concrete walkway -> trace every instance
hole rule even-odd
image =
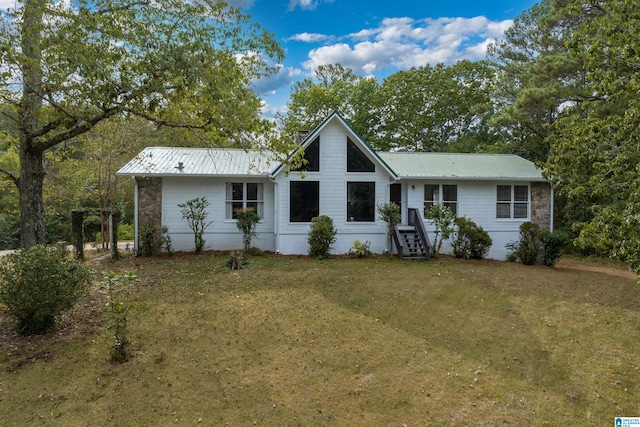
[[[129,246],[129,250],[132,251],[134,242],[132,241],[126,241],[120,242],[119,240],[118,245],[118,249],[121,251],[125,251],[128,244]],[[96,244],[89,243],[84,245],[84,251],[92,251],[100,249],[100,244],[96,245]],[[11,253],[15,252],[15,250],[0,250],[0,258]],[[70,252],[74,250],[73,245],[67,245],[66,250]]]

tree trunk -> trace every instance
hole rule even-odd
[[[19,182],[20,204],[20,244],[22,248],[29,248],[37,244],[46,244],[44,219],[43,186],[44,175],[43,160],[43,153],[39,151],[29,150],[27,142],[21,141],[20,148],[20,178]]]
[[[24,11],[23,16],[24,21],[21,27],[21,45],[24,56],[24,63],[22,64],[23,90],[19,116],[20,144],[20,174],[19,185],[21,218],[20,223],[20,243],[22,248],[29,248],[37,244],[45,244],[43,189],[44,172],[43,161],[44,148],[33,137],[39,129],[39,115],[42,108],[42,100],[40,92],[43,75],[41,61],[42,54],[41,35],[45,2],[41,0],[25,0],[23,4]]]

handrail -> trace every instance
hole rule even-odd
[[[400,232],[397,224],[394,228],[392,235],[393,239],[393,240],[396,246],[399,258],[402,258],[403,254],[403,251],[404,247],[402,243],[403,240],[400,234]],[[392,253],[392,248],[390,248],[390,249]]]
[[[431,253],[431,244],[428,237],[423,221],[421,219],[419,210],[415,208],[408,208],[408,224],[415,227],[417,232],[424,243],[426,247],[425,246],[426,256],[429,260]]]

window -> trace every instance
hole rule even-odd
[[[299,171],[318,172],[320,169],[320,140],[318,136],[316,139],[307,146],[305,150],[304,157],[305,163],[298,168],[293,170]]]
[[[226,183],[226,219],[236,219],[237,215],[236,211],[239,209],[254,208],[260,217],[263,217],[263,207],[264,203],[263,194],[263,183]]]
[[[373,162],[358,148],[354,142],[347,138],[347,172],[375,172],[375,166]]]
[[[432,207],[436,204],[442,204],[450,209],[454,215],[457,215],[457,207],[458,203],[457,198],[457,185],[424,184],[424,212],[425,216]]]
[[[353,221],[371,222],[375,221],[375,182],[347,182],[347,221]]]
[[[311,219],[319,215],[319,181],[290,181],[290,222],[311,222]]]
[[[524,219],[528,218],[529,198],[529,191],[527,185],[497,185],[496,218],[505,218]]]

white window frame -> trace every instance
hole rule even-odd
[[[228,220],[237,220],[234,217],[234,211],[241,208],[239,206],[234,209],[234,205],[242,204],[241,210],[254,205],[257,213],[262,219],[264,215],[264,184],[255,182],[227,182],[225,187],[226,205],[226,211],[225,218]],[[257,185],[257,192],[256,199],[248,199],[247,185]],[[233,199],[233,184],[239,185],[242,184],[242,198]]]
[[[444,184],[426,183],[423,187],[423,214],[425,218],[429,210],[433,205],[438,204],[449,207],[452,211],[457,217],[459,208],[458,193],[458,184]],[[455,187],[456,196],[456,200],[444,200],[444,186],[450,186]],[[437,187],[437,200],[427,200],[425,196],[426,196],[426,190],[427,186],[433,187]],[[430,207],[426,208],[429,203]],[[455,209],[451,209],[452,205]]]
[[[528,220],[530,216],[530,208],[531,204],[530,197],[530,188],[528,184],[500,184],[496,186],[496,219],[501,220]],[[521,198],[516,199],[516,189],[517,187],[526,189],[526,200]],[[509,200],[505,197],[501,198],[500,194],[501,186],[503,190],[507,187],[509,187]],[[525,213],[523,216],[517,212],[519,207],[521,210],[523,206]],[[506,214],[505,207],[508,207],[508,217]],[[501,206],[503,210],[502,216],[500,210]]]

